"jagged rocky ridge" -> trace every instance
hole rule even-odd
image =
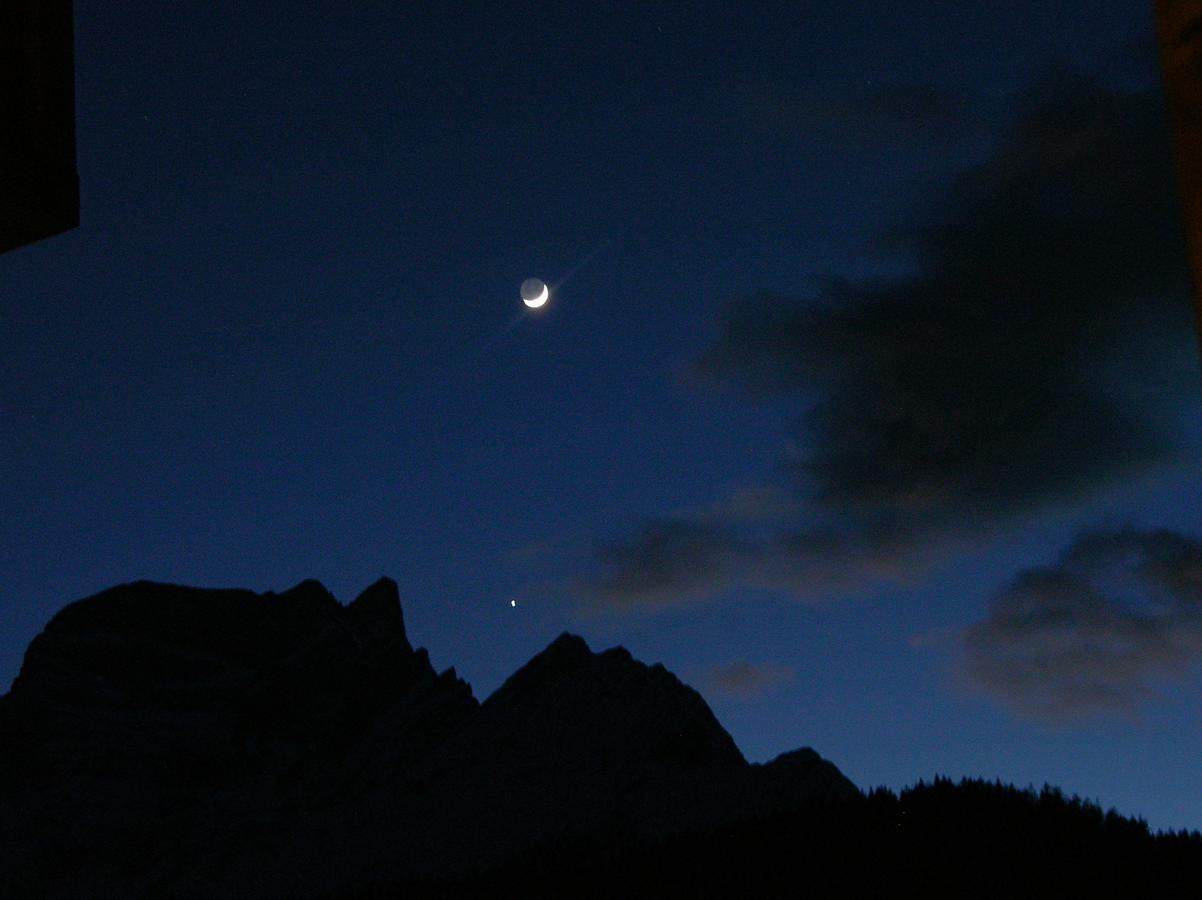
[[[344,608],[321,584],[308,580],[281,594],[201,589],[145,582],[122,585],[69,605],[32,641],[11,691],[0,701],[0,893],[16,896],[332,896],[368,885],[463,876],[563,842],[659,839],[781,815],[817,802],[861,795],[836,767],[806,748],[763,765],[749,765],[699,695],[660,665],[646,666],[620,647],[594,654],[581,638],[564,633],[481,704],[452,669],[436,674],[425,650],[413,648],[406,635],[396,583],[382,578]]]

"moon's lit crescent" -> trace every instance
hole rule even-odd
[[[524,304],[531,308],[538,308],[545,304],[549,295],[549,288],[544,283],[541,294],[537,297],[532,299],[523,299]]]

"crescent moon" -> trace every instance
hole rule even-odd
[[[547,301],[549,294],[549,290],[546,284],[544,284],[541,294],[537,297],[529,300],[523,299],[524,304],[531,308],[537,308],[543,306]]]

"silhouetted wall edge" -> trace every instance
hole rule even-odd
[[[72,0],[5,0],[0,5],[0,253],[62,233],[79,225],[79,182],[76,160],[74,69],[74,25]]]
[[[1164,83],[1172,129],[1178,181],[1193,268],[1195,308],[1200,351],[1202,351],[1202,0],[1155,0],[1159,49]]]

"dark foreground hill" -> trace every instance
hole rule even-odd
[[[1039,796],[984,783],[922,785],[897,797],[883,790],[864,795],[831,764],[806,747],[763,765],[748,764],[701,697],[660,665],[645,666],[620,647],[596,654],[579,637],[563,634],[481,704],[451,669],[439,674],[406,636],[395,582],[383,578],[345,608],[313,580],[278,595],[147,583],[122,585],[65,607],[30,645],[12,691],[0,699],[0,895],[16,897],[765,896],[876,896],[919,887],[929,896],[1170,896],[1176,884],[1202,884],[1202,837],[1149,834],[1146,826],[1048,791]]]

